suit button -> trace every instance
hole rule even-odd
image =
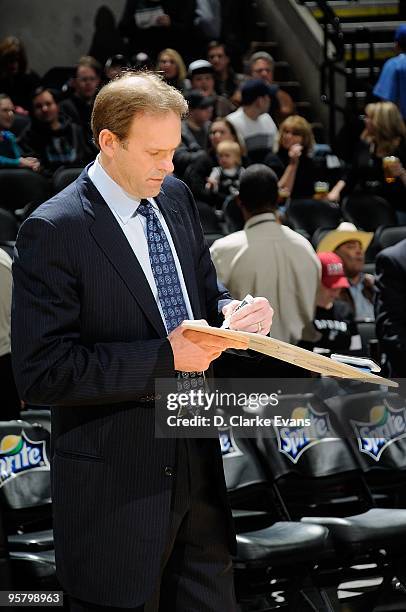
[[[170,466],[166,466],[164,469],[165,475],[169,477],[171,477],[175,475],[175,473],[174,469]]]

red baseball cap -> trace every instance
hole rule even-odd
[[[336,254],[332,252],[320,252],[318,255],[322,268],[321,282],[325,287],[330,289],[343,288],[347,288],[350,286],[344,272],[342,259]]]

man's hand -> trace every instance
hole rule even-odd
[[[219,357],[224,350],[231,348],[244,350],[248,348],[248,341],[237,341],[182,328],[180,325],[167,336],[171,345],[174,357],[174,370],[187,372],[200,371],[206,371],[209,367],[212,361]]]
[[[222,309],[223,314],[225,318],[231,317],[229,328],[235,330],[268,335],[271,327],[274,312],[268,300],[263,297],[255,297],[253,303],[248,304],[233,314],[236,308],[242,302],[234,300]]]

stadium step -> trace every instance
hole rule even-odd
[[[340,19],[341,23],[345,23],[346,21],[361,20],[364,22],[379,20],[381,22],[385,20],[390,20],[399,16],[399,0],[373,1],[369,0],[353,2],[338,0],[329,3],[334,12]],[[323,16],[321,11],[316,2],[312,1],[310,2],[305,2],[315,19],[321,21]]]
[[[344,41],[344,59],[347,76],[347,92],[345,98],[347,102],[360,109],[370,99],[372,90],[384,62],[394,56],[394,33],[402,21],[402,9],[400,0],[356,0],[358,1],[331,0],[328,4],[338,18]],[[322,23],[324,17],[316,1],[299,1],[307,7],[315,19]]]

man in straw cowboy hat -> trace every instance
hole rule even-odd
[[[353,310],[356,319],[374,318],[374,302],[375,294],[374,277],[363,272],[365,261],[365,253],[373,237],[373,233],[358,230],[354,224],[347,222],[342,222],[336,229],[326,234],[317,246],[317,253],[333,251],[342,259],[345,273],[349,281],[350,286],[341,290],[340,299],[349,303]]]

